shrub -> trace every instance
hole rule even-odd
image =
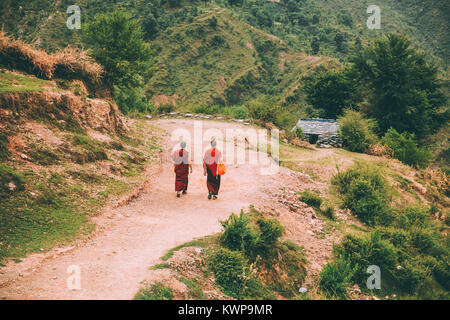
[[[296,137],[300,139],[301,140],[303,140],[305,137],[305,135],[301,127],[296,127],[295,131]]]
[[[394,286],[401,290],[403,292],[411,294],[415,293],[420,285],[426,280],[429,275],[426,269],[417,262],[410,259],[405,259],[398,268],[393,269]]]
[[[174,105],[170,104],[161,104],[155,108],[155,112],[158,114],[168,113],[172,112],[175,108]]]
[[[125,115],[131,113],[129,112],[136,111],[142,113],[150,113],[153,111],[154,107],[138,89],[129,89],[124,87],[122,88],[116,87],[114,93],[114,99],[117,104],[119,108]]]
[[[335,248],[335,251],[338,258],[348,262],[355,270],[352,279],[362,287],[367,279],[366,269],[371,265],[376,265],[386,272],[391,274],[395,267],[398,259],[397,250],[389,241],[382,239],[382,233],[378,231],[374,231],[369,235],[363,238],[350,235],[346,235],[343,239],[340,245]]]
[[[266,252],[271,250],[282,235],[284,231],[283,227],[281,225],[278,220],[274,219],[268,219],[261,217],[256,221],[260,231],[259,241],[261,245],[265,250]]]
[[[216,114],[220,113],[220,107],[217,105],[197,105],[192,107],[191,108],[192,112],[196,113],[211,114]]]
[[[249,115],[251,118],[265,122],[269,122],[276,123],[276,117],[279,112],[279,107],[273,105],[255,102],[248,104]]]
[[[230,112],[231,114],[234,118],[239,119],[246,119],[248,116],[248,109],[244,106],[232,106]]]
[[[165,286],[161,283],[159,282],[154,283],[156,284],[151,284],[146,288],[140,289],[140,290],[133,299],[137,300],[172,300],[174,296],[171,288]]]
[[[312,207],[319,208],[322,202],[321,196],[317,194],[308,190],[306,190],[301,193],[300,200],[301,201],[307,204]]]
[[[243,285],[243,279],[245,262],[244,258],[240,252],[230,250],[226,248],[220,248],[210,257],[209,262],[211,270],[214,272],[217,284],[223,288],[225,293],[233,297],[238,298],[242,295]]]
[[[250,219],[245,213],[241,210],[239,217],[233,213],[230,216],[226,221],[220,221],[225,231],[221,234],[220,239],[221,244],[227,248],[233,250],[245,251],[246,247],[248,248],[248,244],[253,241],[256,236],[249,227]]]
[[[319,285],[321,289],[325,292],[328,297],[335,297],[343,299],[347,297],[347,292],[346,288],[350,285],[350,281],[355,273],[355,268],[351,266],[349,262],[339,259],[324,266],[324,267],[320,273]]]
[[[351,151],[358,152],[363,152],[367,149],[369,145],[376,143],[376,137],[373,131],[375,124],[372,120],[365,119],[360,113],[353,110],[346,110],[343,116],[339,118],[339,134],[343,141],[343,144],[345,148]]]
[[[433,270],[433,273],[437,281],[443,286],[445,290],[449,291],[450,289],[450,266],[449,268],[450,263],[449,259],[447,256],[446,260],[439,261],[436,265]]]
[[[399,133],[394,129],[390,128],[382,139],[382,143],[392,149],[393,156],[403,162],[403,163],[417,167],[426,167],[431,159],[431,152],[425,147],[419,147],[416,140],[414,135],[407,132]]]
[[[342,194],[346,194],[349,190],[350,186],[352,182],[360,179],[368,181],[376,190],[384,191],[387,187],[387,183],[379,169],[373,166],[366,164],[357,163],[355,165],[344,172],[339,172],[332,178],[331,183],[336,187],[338,192]]]
[[[377,190],[371,185],[369,181],[363,180],[354,180],[350,186],[349,191],[343,198],[344,205],[348,208],[362,221],[370,225],[381,224],[385,225],[389,224],[392,220],[390,209],[385,193],[381,190]]]
[[[340,172],[332,178],[332,184],[336,186],[337,190],[342,196],[344,206],[348,208],[364,222],[371,225],[380,224],[386,225],[392,222],[394,214],[389,205],[390,201],[389,192],[387,183],[378,169],[368,165],[362,165],[358,163],[353,167],[344,172]]]
[[[328,206],[324,209],[326,210],[322,210],[322,214],[326,216],[328,218],[334,220],[335,218],[335,212],[333,207]]]

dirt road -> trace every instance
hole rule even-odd
[[[193,120],[176,119],[152,121],[152,123],[164,128],[169,134],[166,138],[161,170],[152,180],[148,189],[135,200],[125,206],[109,210],[96,220],[97,225],[105,230],[79,246],[60,250],[58,255],[33,254],[17,264],[12,262],[0,270],[0,298],[7,299],[131,299],[138,290],[141,282],[147,275],[149,266],[159,263],[159,258],[169,249],[193,239],[220,231],[221,227],[219,221],[227,217],[233,212],[239,212],[241,208],[247,208],[251,204],[262,204],[268,197],[267,188],[279,188],[283,183],[283,172],[273,175],[260,175],[260,165],[244,164],[238,167],[228,166],[228,173],[223,177],[219,200],[207,200],[206,182],[201,165],[196,163],[189,178],[189,194],[179,199],[175,197],[173,168],[169,155],[174,143],[169,140],[171,131],[181,128],[193,132]],[[67,286],[67,278],[72,275],[66,272],[71,265],[80,270],[81,282],[81,290],[70,290]],[[249,128],[238,124],[213,121],[203,121],[204,130],[210,128],[224,129],[231,127]]]

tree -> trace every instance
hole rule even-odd
[[[129,88],[142,85],[144,77],[148,76],[152,66],[154,57],[153,51],[149,47],[143,40],[143,33],[140,26],[140,21],[134,19],[127,13],[123,11],[115,11],[111,13],[97,15],[93,22],[89,23],[84,29],[83,40],[91,49],[91,53],[95,60],[104,66],[106,72],[105,81],[111,88],[115,85]]]
[[[319,52],[320,48],[320,40],[316,37],[315,36],[311,42],[311,46],[313,54],[317,54]]]
[[[343,116],[339,117],[338,123],[339,125],[339,136],[342,138],[344,147],[348,150],[356,152],[364,152],[370,144],[374,144],[377,140],[377,136],[372,132],[376,124],[373,120],[369,119],[365,119],[359,112],[352,110],[347,109]]]
[[[360,50],[353,59],[355,69],[357,73],[357,80],[364,83],[370,105],[367,111],[368,115],[376,119],[383,135],[391,126],[400,133],[406,131],[415,134],[418,139],[422,139],[439,129],[449,118],[448,108],[442,112],[442,108],[447,100],[440,90],[440,83],[437,76],[438,70],[435,65],[427,61],[424,54],[411,47],[411,42],[403,35],[392,34],[378,40],[370,47]]]
[[[326,71],[319,73],[316,77],[311,80],[306,82],[304,88],[307,95],[306,101],[316,108],[324,110],[327,118],[335,118],[341,114],[345,108],[355,108],[359,98],[358,88],[352,80],[349,74],[349,70],[347,70],[337,72],[331,71]]]
[[[158,34],[158,23],[153,14],[149,13],[143,20],[142,23],[142,27],[144,32],[144,36],[146,40],[151,40],[155,39]]]

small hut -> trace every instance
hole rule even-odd
[[[323,119],[315,118],[313,119],[300,119],[294,128],[294,131],[297,127],[301,128],[306,137],[311,144],[316,144],[320,147],[342,147],[342,142],[338,135],[338,124],[336,120],[328,119]]]

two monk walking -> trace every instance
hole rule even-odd
[[[219,163],[222,158],[221,152],[216,147],[216,143],[215,139],[211,139],[211,148],[206,151],[203,160],[204,176],[207,176],[208,199],[216,200],[217,198],[220,187],[221,177],[218,171]],[[192,164],[189,156],[189,152],[185,150],[186,146],[186,142],[180,142],[180,149],[172,152],[172,159],[174,164],[175,180],[175,190],[177,193],[177,197],[187,193],[188,183],[188,177],[189,173],[192,173]]]

